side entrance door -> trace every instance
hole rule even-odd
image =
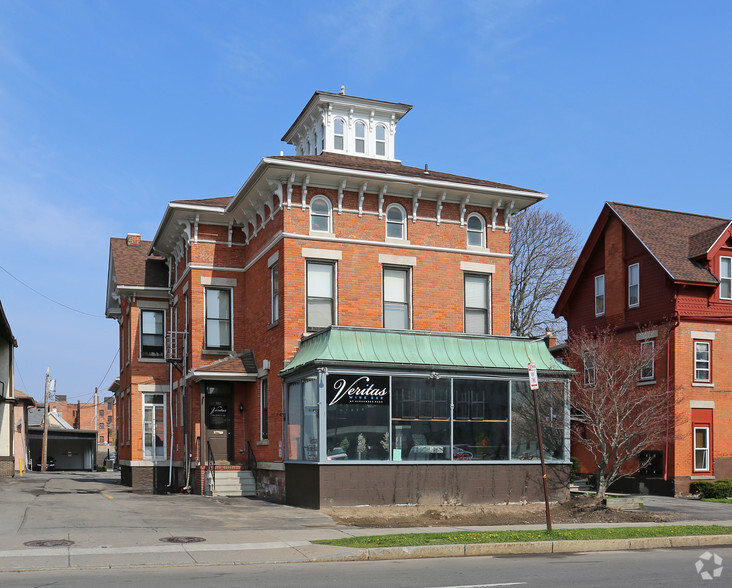
[[[231,383],[208,383],[206,387],[205,417],[206,421],[206,438],[216,463],[220,465],[233,461],[232,456],[233,434],[232,387]]]

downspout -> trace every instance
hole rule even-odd
[[[675,336],[674,331],[680,321],[678,311],[675,312],[674,322],[670,330],[668,338],[666,343],[667,351],[666,378],[666,434],[664,456],[664,481],[668,481],[668,464],[669,442],[669,407],[668,394],[671,390],[670,385],[670,360],[671,356],[670,351],[671,336]],[[674,305],[676,304],[677,294],[674,294]]]
[[[169,362],[169,388],[170,394],[169,403],[170,425],[170,435],[169,458],[169,474],[168,489],[172,486],[173,456],[174,423],[173,420],[173,366],[172,362]]]

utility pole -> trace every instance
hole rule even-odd
[[[47,367],[45,379],[44,418],[41,463],[41,471],[46,472],[47,456],[48,429],[49,427],[49,381],[50,367]]]

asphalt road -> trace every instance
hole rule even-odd
[[[67,570],[47,572],[0,573],[0,582],[3,588],[26,588],[46,586],[57,588],[120,588],[124,587],[227,588],[257,587],[302,588],[341,588],[348,587],[379,588],[469,588],[511,586],[532,588],[577,586],[584,588],[599,588],[629,586],[676,588],[694,586],[719,587],[732,585],[732,570],[723,569],[718,578],[703,580],[696,565],[699,560],[705,564],[700,571],[712,574],[717,567],[712,560],[700,560],[703,550],[676,550],[609,552],[571,555],[484,557],[372,562],[352,562],[160,568],[130,568],[110,570]],[[716,548],[711,553],[732,564],[732,548]]]

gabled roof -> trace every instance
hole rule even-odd
[[[730,223],[728,219],[613,202],[606,202],[592,230],[553,310],[554,316],[561,316],[566,305],[603,233],[610,216],[615,215],[657,261],[659,265],[673,282],[717,286],[718,280],[701,262],[700,258],[708,253],[724,232],[728,230]]]
[[[217,208],[225,208],[234,196],[230,196],[228,197],[217,197],[202,199],[175,200],[171,203],[193,206]]]
[[[533,193],[543,196],[541,192],[535,190],[479,179],[420,168],[405,166],[398,162],[378,159],[336,154],[326,152],[318,155],[298,156],[273,156],[266,159],[287,161],[362,171],[391,174],[413,179],[441,181],[500,189]]]
[[[713,274],[693,259],[706,253],[729,223],[728,219],[610,202],[609,206],[659,262],[673,281],[716,285],[718,281]]]
[[[16,401],[28,404],[30,406],[36,406],[36,401],[32,397],[21,391],[16,389],[14,392],[14,396]]]
[[[168,287],[168,270],[163,258],[148,254],[151,241],[141,241],[137,244],[128,245],[125,238],[110,238],[110,257],[114,267],[116,286]]]
[[[528,362],[535,362],[538,371],[560,374],[572,372],[570,368],[558,362],[550,353],[543,339],[497,336],[487,336],[421,331],[398,331],[353,327],[332,326],[301,340],[301,344],[292,360],[280,374],[284,377],[304,368],[324,365],[369,368],[401,368],[449,371],[469,371],[484,370],[528,377]]]
[[[17,347],[17,342],[13,335],[10,325],[5,314],[4,310],[2,306],[2,302],[0,300],[0,335],[4,337],[13,347]]]

